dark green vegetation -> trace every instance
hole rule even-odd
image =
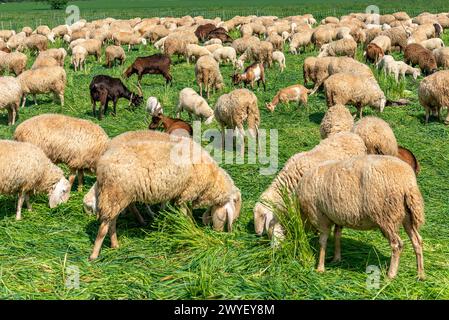
[[[142,298],[159,299],[197,298],[272,299],[449,299],[448,242],[448,179],[449,129],[436,121],[424,126],[424,111],[417,101],[418,81],[408,78],[397,86],[390,77],[379,76],[379,82],[389,98],[408,96],[413,103],[405,107],[387,107],[382,115],[367,108],[364,114],[380,116],[391,125],[400,144],[412,150],[419,160],[422,168],[418,180],[426,205],[426,222],[421,231],[424,242],[424,255],[427,278],[424,282],[416,281],[415,257],[406,233],[401,231],[404,247],[397,279],[390,281],[385,277],[390,255],[389,245],[379,231],[365,231],[343,230],[341,263],[332,264],[332,238],[329,242],[327,269],[323,275],[314,271],[315,259],[311,264],[305,240],[297,231],[298,225],[291,221],[292,235],[283,248],[274,252],[266,238],[255,237],[252,219],[252,209],[259,196],[275,176],[259,176],[259,165],[224,165],[242,191],[244,207],[232,233],[217,233],[201,224],[202,209],[195,212],[196,219],[194,223],[172,210],[159,215],[146,227],[140,227],[132,217],[122,216],[118,222],[118,234],[121,247],[117,250],[110,249],[107,237],[98,262],[87,262],[98,228],[97,220],[83,212],[82,198],[96,178],[88,177],[84,192],[78,193],[75,185],[69,202],[53,210],[48,208],[46,195],[32,197],[34,212],[23,211],[23,221],[15,222],[15,197],[0,196],[0,298],[43,299],[138,299]],[[276,66],[267,71],[267,91],[256,90],[262,119],[262,129],[279,129],[279,168],[295,153],[313,148],[319,141],[319,124],[327,108],[322,92],[310,97],[307,109],[279,105],[272,114],[264,106],[280,88],[296,83],[302,83],[302,60],[318,53],[310,49],[304,54],[293,56],[286,53],[287,69],[281,74]],[[125,100],[119,101],[117,117],[108,114],[101,122],[92,117],[88,87],[93,75],[106,74],[120,77],[125,67],[107,69],[90,57],[87,71],[74,73],[66,59],[68,82],[65,108],[53,102],[51,96],[38,96],[38,106],[29,103],[20,112],[19,123],[35,115],[47,112],[58,112],[91,120],[101,125],[111,137],[126,131],[147,128],[148,120],[142,107],[132,111]],[[143,83],[145,97],[158,96],[166,113],[171,114],[176,105],[179,91],[185,87],[197,88],[194,78],[194,66],[174,57],[173,86],[166,87],[161,76],[145,76]],[[370,264],[381,267],[380,289],[367,290],[365,270]],[[80,289],[70,289],[65,286],[68,266],[77,266],[80,271]],[[209,102],[212,106],[220,95],[233,89],[230,80],[232,66],[220,67],[226,83],[225,91],[211,95]],[[10,138],[15,127],[7,127],[7,114],[0,113],[0,138]],[[156,52],[152,46],[129,52],[125,68],[137,57]],[[132,90],[136,80],[135,76],[125,82]],[[309,243],[316,249],[316,238],[312,237]],[[449,34],[445,34],[445,43],[449,46]],[[202,129],[217,127],[215,123]],[[35,57],[28,62],[30,67]]]

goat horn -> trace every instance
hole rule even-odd
[[[132,85],[135,86],[137,90],[139,95],[142,96],[143,96],[143,93],[140,87],[134,84]]]

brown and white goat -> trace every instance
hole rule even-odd
[[[190,124],[181,119],[173,118],[167,117],[169,116],[164,116],[160,110],[156,110],[152,116],[152,121],[149,126],[149,129],[154,130],[158,128],[162,124],[166,133],[171,134],[183,136],[193,136],[193,130]]]
[[[270,103],[266,103],[267,109],[273,112],[278,103],[287,104],[291,101],[294,101],[298,103],[298,107],[302,103],[303,105],[307,105],[308,97],[309,90],[300,84],[296,84],[279,90]]]
[[[232,80],[234,85],[236,85],[242,82],[243,82],[245,87],[248,83],[250,84],[252,89],[254,89],[254,82],[257,82],[258,88],[260,84],[260,82],[262,82],[264,89],[265,92],[266,90],[266,84],[264,68],[263,63],[253,63],[252,65],[248,66],[242,74],[237,73],[232,76]]]

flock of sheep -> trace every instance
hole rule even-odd
[[[449,72],[438,68],[449,68],[449,52],[440,38],[445,28],[449,28],[449,14],[422,14],[411,19],[405,12],[383,15],[358,13],[340,17],[327,17],[318,23],[311,15],[279,17],[237,16],[227,21],[195,17],[118,20],[110,18],[89,22],[81,20],[70,26],[24,28],[18,33],[12,30],[0,30],[0,70],[16,75],[0,77],[0,107],[8,110],[8,123],[14,125],[20,104],[25,105],[26,95],[53,93],[63,105],[66,82],[64,63],[68,49],[75,72],[85,67],[89,54],[100,61],[105,44],[106,67],[114,67],[117,59],[122,66],[126,61],[126,53],[122,46],[153,45],[162,53],[136,59],[124,74],[125,78],[138,74],[137,94],[128,89],[121,80],[103,75],[95,76],[90,86],[94,116],[96,102],[100,102],[100,120],[110,100],[116,105],[118,99],[125,98],[135,105],[142,103],[141,79],[146,74],[161,74],[169,84],[173,81],[170,72],[173,56],[184,57],[188,63],[195,61],[194,73],[200,92],[190,88],[180,90],[177,117],[184,111],[211,124],[215,119],[224,133],[224,128],[235,129],[235,135],[244,142],[246,124],[252,136],[257,136],[262,121],[256,96],[252,90],[239,88],[220,96],[212,109],[207,102],[211,90],[222,90],[225,85],[220,70],[220,64],[231,63],[234,68],[233,85],[266,84],[265,73],[277,61],[281,73],[286,68],[284,49],[288,43],[288,54],[299,54],[310,45],[319,49],[318,56],[305,59],[303,67],[304,85],[294,84],[280,90],[265,107],[273,112],[277,104],[293,102],[306,105],[309,97],[323,86],[328,108],[320,126],[321,142],[311,150],[292,155],[253,208],[255,232],[260,235],[266,232],[275,245],[285,238],[285,230],[276,218],[275,211],[283,206],[282,189],[300,200],[302,217],[308,226],[318,231],[320,247],[318,271],[324,271],[326,243],[333,226],[335,244],[334,261],[341,260],[340,239],[343,227],[365,230],[379,228],[391,245],[392,254],[388,277],[395,278],[403,245],[398,232],[402,224],[410,239],[416,255],[419,278],[424,279],[422,243],[418,230],[424,222],[424,203],[416,181],[420,166],[412,152],[399,146],[389,124],[377,117],[362,117],[363,107],[370,106],[382,112],[388,102],[369,66],[380,68],[395,78],[426,75],[420,84],[418,94],[428,120],[430,114],[440,116],[442,108],[449,106]],[[36,192],[47,193],[51,208],[67,201],[76,176],[82,189],[84,172],[94,172],[98,180],[84,198],[84,210],[97,214],[100,225],[90,260],[98,257],[105,236],[109,232],[112,247],[117,248],[116,219],[122,211],[129,209],[141,223],[145,222],[135,204],[143,203],[152,215],[151,206],[172,202],[189,216],[192,208],[206,208],[202,221],[218,231],[232,231],[232,225],[239,216],[242,203],[241,192],[232,179],[201,146],[191,140],[191,125],[186,121],[164,115],[162,106],[156,97],[148,97],[147,109],[152,117],[151,130],[163,124],[165,133],[152,130],[130,131],[110,139],[101,127],[93,122],[57,114],[43,114],[21,122],[14,131],[14,141],[0,140],[0,194],[18,194],[17,219],[21,219],[21,210],[24,200],[31,211],[29,196]],[[195,160],[185,159],[179,164],[172,157],[186,149],[200,156]],[[31,70],[25,70],[28,58],[24,50],[37,55]],[[67,43],[66,48],[48,48],[48,44],[58,38]],[[361,45],[364,49],[365,63],[355,60],[356,51]],[[396,50],[404,52],[404,62],[395,60],[389,53]],[[72,173],[67,180],[57,163],[65,163]],[[242,36],[233,40],[229,33],[237,28]],[[345,105],[354,105],[358,113],[353,116]],[[310,81],[315,85],[310,90],[305,87]],[[353,122],[357,114],[361,120]]]

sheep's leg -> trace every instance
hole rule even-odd
[[[244,130],[242,126],[239,126],[237,132],[236,132],[238,137],[239,135],[241,138],[240,153],[243,157],[245,150],[245,135]]]
[[[428,124],[430,115],[429,109],[427,108],[426,107],[425,114],[425,123]],[[448,120],[447,118],[446,121]]]
[[[78,183],[78,192],[82,192],[83,188],[84,172],[84,170],[83,169],[79,169],[77,173]]]
[[[334,243],[335,241],[334,248],[334,253],[333,262],[340,262],[341,260],[341,243],[342,227],[337,225],[335,225],[334,230]]]
[[[19,195],[18,199],[16,215],[16,220],[20,220],[22,219],[21,212],[23,204],[25,197],[25,193],[22,191]]]
[[[71,190],[73,184],[76,176],[76,170],[72,169],[71,168],[71,172],[68,180],[69,180],[70,187],[69,189]]]
[[[29,193],[26,193],[25,196],[25,201],[27,208],[28,211],[32,211],[32,205],[31,205]]]
[[[138,210],[134,203],[130,205],[129,208],[139,223],[140,224],[143,226],[147,225],[146,224],[146,223],[140,212]]]
[[[90,261],[97,259],[103,243],[105,237],[108,232],[110,224],[110,222],[108,221],[102,221],[99,228],[98,232],[93,249],[93,250],[89,258]]]
[[[33,94],[33,96],[34,104],[37,105],[37,101],[36,94]]]
[[[327,242],[329,236],[330,230],[330,228],[327,228],[323,231],[321,231],[319,239],[320,249],[319,256],[319,260],[316,272],[324,272],[325,270],[325,257]]]
[[[12,116],[13,108],[11,108],[7,110],[8,112],[8,125],[11,125],[12,123]]]
[[[399,263],[400,255],[403,247],[403,243],[399,236],[395,231],[382,229],[383,233],[387,238],[389,241],[391,248],[392,251],[390,265],[388,273],[388,276],[391,280],[393,277],[394,279],[397,274]]]
[[[64,93],[62,92],[63,93],[59,93],[59,100],[62,108],[64,105]]]
[[[23,95],[22,106],[20,107],[24,108],[25,107],[26,99],[26,94]]]
[[[117,217],[115,217],[110,223],[109,234],[111,242],[111,248],[116,249],[119,247],[118,239],[117,238],[116,225]]]
[[[415,228],[414,229],[409,216],[406,216],[406,217],[403,224],[404,228],[412,243],[412,245],[414,249],[416,257],[417,265],[418,278],[423,281],[425,278],[424,266],[423,257],[422,247],[423,241],[420,235],[416,229]]]
[[[91,99],[92,103],[92,112],[94,117],[96,117],[96,101],[93,99]]]
[[[201,98],[203,95],[203,90],[202,83],[199,83],[200,93]]]
[[[187,206],[187,204],[183,203],[185,204],[180,205],[179,209],[180,209],[181,212],[185,215],[189,217],[193,220],[193,217],[191,209]]]
[[[115,118],[116,114],[116,111],[117,99],[114,99],[113,102],[113,112],[112,114]],[[130,102],[131,104],[131,99]]]

